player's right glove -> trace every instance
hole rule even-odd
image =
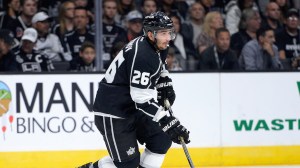
[[[181,144],[180,141],[179,137],[183,137],[184,140],[187,145],[190,142],[189,137],[189,133],[190,133],[185,127],[181,125],[178,119],[172,116],[166,116],[159,120],[159,122],[160,126],[164,132],[166,132],[174,143]]]

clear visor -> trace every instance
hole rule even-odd
[[[176,34],[174,29],[164,29],[162,30],[158,30],[154,31],[154,34],[155,38],[159,36],[161,38],[170,38],[170,40],[174,40],[176,38]]]

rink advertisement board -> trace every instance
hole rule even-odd
[[[300,80],[300,73],[295,73],[291,74],[285,73],[272,73],[260,74],[254,73],[245,75],[241,74],[227,74],[221,75],[221,88],[222,124],[222,144],[225,146],[257,146],[290,145],[300,145],[300,98],[299,89],[297,84]]]
[[[27,75],[5,76],[1,77],[0,90],[8,90],[1,95],[10,94],[10,98],[7,103],[1,105],[3,113],[0,119],[1,123],[2,132],[0,143],[0,151],[23,151],[56,150],[82,150],[95,149],[105,147],[100,141],[100,136],[93,122],[92,105],[101,75],[47,75]],[[86,139],[92,140],[92,143],[86,143]]]
[[[285,145],[300,145],[300,98],[299,89],[300,73],[225,73],[219,74],[215,73],[202,73],[200,74],[172,74],[174,79],[174,88],[176,88],[177,98],[173,108],[176,114],[191,131],[192,146],[198,147],[239,146],[262,146]]]
[[[300,148],[300,73],[286,72],[282,73],[171,73],[177,97],[173,109],[174,113],[191,132],[190,136],[191,142],[188,146],[195,161],[196,166],[209,165],[215,166],[224,165],[259,164],[300,164],[300,157],[295,155]],[[0,75],[0,168],[12,163],[17,164],[10,167],[20,167],[12,157],[19,160],[27,158],[26,164],[22,163],[22,167],[37,167],[34,162],[38,161],[42,163],[49,162],[48,167],[73,167],[86,160],[91,156],[89,151],[93,151],[92,158],[97,159],[105,153],[105,145],[93,122],[92,104],[95,98],[99,82],[104,74],[35,74],[33,75]],[[179,145],[173,145],[164,163],[164,167],[189,166],[183,155]],[[177,163],[172,161],[173,155],[178,159],[177,152],[183,160],[177,159]],[[65,164],[58,166],[54,164],[53,159]],[[240,156],[248,157],[248,159],[239,159]],[[69,156],[64,158],[60,155]],[[276,156],[277,162],[273,160]],[[238,159],[239,163],[233,161]],[[268,156],[264,160],[264,155]]]

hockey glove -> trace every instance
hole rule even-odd
[[[160,125],[160,126],[164,132],[168,134],[170,138],[174,143],[181,144],[179,137],[183,137],[184,140],[187,145],[190,142],[189,137],[189,132],[185,127],[181,125],[178,119],[172,116],[168,117],[169,116],[166,116],[159,121]]]
[[[162,106],[164,106],[164,100],[167,99],[168,99],[171,105],[174,103],[176,96],[174,91],[173,88],[172,79],[167,76],[163,77],[160,77],[156,85],[157,91],[158,92],[157,94],[158,98],[157,96],[158,103]]]

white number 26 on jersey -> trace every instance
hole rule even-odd
[[[150,73],[146,72],[142,72],[142,74],[140,71],[136,70],[134,70],[132,79],[132,83],[144,85],[147,85],[149,83],[149,79]]]

